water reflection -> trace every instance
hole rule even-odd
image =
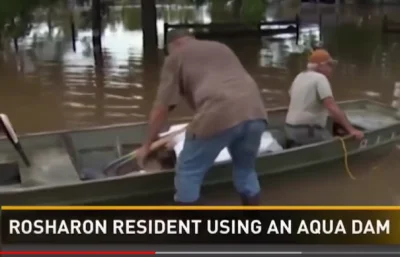
[[[27,99],[31,97],[30,91],[35,91],[41,95],[56,94],[60,102],[56,103],[57,108],[51,108],[52,116],[64,117],[65,122],[55,123],[50,127],[38,127],[39,130],[78,126],[120,122],[129,122],[143,119],[146,115],[157,84],[159,62],[149,63],[149,58],[145,58],[147,63],[143,63],[143,49],[140,5],[126,5],[110,6],[103,20],[101,43],[103,47],[101,69],[97,71],[92,43],[92,33],[90,17],[90,6],[83,6],[72,8],[74,20],[77,25],[75,51],[72,46],[70,20],[68,15],[54,17],[50,22],[41,15],[35,15],[36,19],[29,34],[18,41],[19,47],[18,55],[3,52],[3,63],[9,76],[5,76],[5,80],[10,79],[10,84],[16,84]],[[287,97],[281,92],[286,92],[291,80],[303,66],[308,51],[319,42],[324,33],[324,43],[340,61],[334,82],[339,98],[368,97],[384,101],[389,100],[387,92],[377,91],[375,84],[382,84],[382,78],[387,83],[391,82],[392,72],[398,63],[393,57],[399,47],[392,44],[387,47],[377,41],[379,37],[374,35],[373,17],[361,15],[363,22],[352,25],[345,22],[337,28],[331,28],[329,22],[325,22],[322,30],[318,23],[318,17],[307,13],[307,6],[303,7],[271,3],[260,13],[264,20],[293,19],[297,13],[301,14],[302,23],[298,45],[293,35],[285,34],[253,39],[245,39],[225,40],[237,53],[241,60],[259,83],[265,96],[266,105],[270,107],[287,104]],[[247,15],[253,11],[247,4],[235,6],[229,1],[205,1],[201,4],[188,1],[170,1],[166,3],[161,1],[157,6],[157,18],[156,22],[159,48],[163,46],[163,24],[184,22],[201,23],[238,19],[245,20]],[[10,118],[22,124],[26,113],[16,111],[12,106],[4,105],[6,111],[17,114]],[[352,83],[351,90],[341,90],[342,85]],[[21,125],[21,130],[33,130],[29,125]],[[350,44],[357,39],[361,44]],[[32,101],[25,101],[26,105],[36,100],[32,97]],[[161,56],[160,50],[155,56]],[[370,41],[368,45],[361,42]],[[353,49],[350,45],[357,45]],[[365,45],[362,49],[358,45]]]

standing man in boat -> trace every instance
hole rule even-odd
[[[167,40],[169,56],[165,59],[161,74],[161,81],[156,98],[149,120],[148,137],[139,151],[138,159],[142,166],[149,152],[150,146],[157,137],[170,112],[179,102],[180,98],[184,98],[195,113],[192,122],[188,125],[183,150],[178,158],[175,179],[175,201],[179,204],[191,205],[197,204],[200,197],[200,191],[204,177],[214,163],[216,158],[223,149],[227,147],[232,158],[233,166],[233,177],[235,188],[240,193],[243,205],[259,205],[260,187],[255,167],[255,163],[259,148],[262,134],[267,128],[265,108],[257,84],[244,68],[237,57],[226,45],[216,42],[195,39],[191,34],[183,30],[169,31]]]
[[[288,138],[294,146],[298,146],[317,142],[329,139],[333,136],[326,128],[328,114],[332,117],[334,121],[340,125],[351,135],[358,139],[363,139],[364,133],[356,129],[349,122],[345,114],[336,103],[333,96],[329,79],[333,71],[334,65],[338,62],[331,58],[330,54],[325,49],[316,49],[310,56],[308,62],[307,69],[299,74],[292,83],[289,93],[291,98],[286,120],[285,130]]]

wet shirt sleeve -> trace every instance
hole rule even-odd
[[[316,83],[317,90],[317,94],[319,98],[321,101],[328,97],[333,97],[333,94],[331,88],[330,83],[326,77],[324,76],[317,80],[317,85]]]
[[[175,107],[179,102],[181,97],[180,88],[180,69],[178,59],[176,56],[168,56],[165,60],[161,72],[160,79],[160,83],[156,97],[154,105],[161,105],[169,107]]]

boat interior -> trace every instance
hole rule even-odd
[[[136,173],[139,177],[142,173],[134,160],[114,171],[107,174],[103,172],[105,166],[114,160],[140,147],[146,131],[147,124],[142,123],[138,124],[118,125],[106,127],[69,131],[53,132],[19,136],[22,146],[31,163],[30,167],[26,166],[7,138],[0,139],[0,164],[1,168],[0,181],[0,191],[18,190],[28,187],[54,186],[79,183],[86,180],[106,179],[108,177],[119,176]],[[353,125],[365,131],[372,131],[398,124],[400,121],[395,109],[367,100],[359,100],[355,101],[343,102],[339,104]],[[268,131],[284,151],[290,147],[284,129],[286,113],[286,107],[272,110],[268,110]],[[176,160],[176,153],[168,147],[160,147],[151,154],[144,173],[154,170],[170,170],[174,168]],[[343,135],[330,120],[328,127],[334,135]],[[188,123],[187,119],[174,124]]]

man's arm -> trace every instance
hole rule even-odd
[[[153,141],[157,140],[158,135],[162,128],[165,122],[168,117],[168,108],[164,106],[157,106],[159,107],[154,107],[150,113],[150,115],[148,123],[148,128],[146,140],[145,139],[144,145],[150,146]]]
[[[345,114],[344,113],[336,103],[333,97],[328,97],[323,100],[323,103],[325,107],[329,112],[331,117],[333,118],[335,122],[339,123],[348,133],[351,133],[355,129],[348,120]]]
[[[162,68],[160,79],[160,86],[159,86],[155,102],[149,116],[147,136],[144,145],[148,146],[152,145],[150,144],[157,139],[159,133],[168,117],[169,112],[172,111],[179,102],[180,98],[180,94],[179,89],[180,83],[179,64],[176,57],[172,56],[166,57],[166,59]]]
[[[334,121],[338,123],[349,133],[350,133],[356,129],[351,125],[343,111],[340,108],[336,103],[336,101],[334,100],[332,91],[330,85],[329,81],[324,76],[324,78],[318,81],[317,84],[317,92],[324,106],[329,112],[330,116],[334,119]]]

